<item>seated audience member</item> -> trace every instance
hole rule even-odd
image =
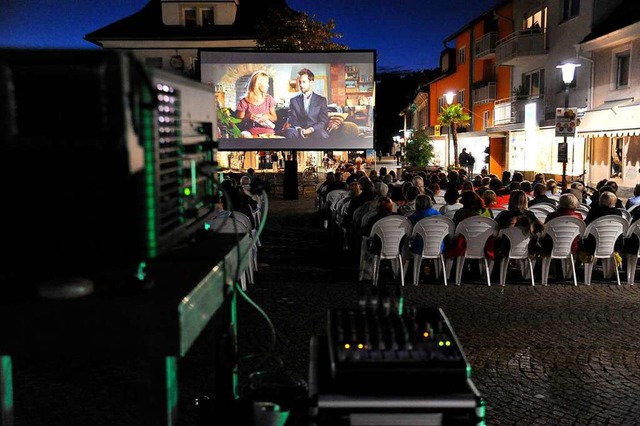
[[[548,214],[545,220],[545,224],[556,217],[567,216],[572,216],[578,218],[582,220],[583,218],[581,214],[576,210],[580,204],[578,198],[572,193],[565,193],[560,196],[557,209],[555,211]]]
[[[491,211],[483,206],[483,202],[479,195],[473,191],[463,191],[460,195],[460,199],[462,207],[456,210],[452,219],[456,226],[463,220],[469,217],[476,216],[484,216],[492,218],[493,216]]]
[[[411,186],[407,188],[407,189],[404,195],[405,203],[398,207],[397,212],[403,215],[408,216],[412,214],[416,209],[416,200],[419,194],[420,196],[419,188],[415,186]]]
[[[232,216],[235,211],[245,214],[251,221],[252,228],[256,229],[257,224],[255,222],[254,212],[258,205],[256,201],[250,196],[245,194],[243,189],[236,184],[235,180],[231,179],[224,179],[221,184],[224,194],[222,198],[222,203],[224,210],[230,211]]]
[[[565,216],[571,216],[583,220],[582,215],[576,210],[580,204],[579,200],[571,193],[565,193],[560,196],[557,210],[548,214],[545,220],[546,223],[555,218]],[[545,235],[540,241],[546,252],[550,253],[553,245],[551,237],[549,235]],[[571,253],[577,253],[578,243],[580,236],[577,236],[572,243]]]
[[[534,198],[529,201],[528,205],[531,206],[541,203],[545,203],[551,205],[555,207],[557,204],[556,200],[549,198],[546,194],[547,190],[545,184],[535,184],[533,192]]]
[[[474,188],[476,188],[476,191],[481,185],[482,187],[482,177],[479,175],[475,175],[472,181]]]
[[[579,181],[575,181],[577,182],[572,182],[571,187],[571,189],[575,189],[580,191],[582,195],[581,202],[583,204],[590,206],[592,201],[588,194],[586,186],[581,182]]]
[[[490,179],[489,185],[489,189],[493,190],[496,194],[496,202],[499,204],[506,205],[509,201],[509,190],[503,183],[500,179],[494,177]]]
[[[522,173],[520,172],[514,172],[511,181],[513,182],[522,182],[524,181],[524,177]]]
[[[492,190],[488,189],[483,192],[481,197],[483,200],[485,207],[492,210],[505,210],[506,208],[504,205],[496,203],[496,193]]]
[[[426,217],[440,215],[440,214],[436,209],[432,207],[432,200],[427,195],[419,194],[416,200],[416,210],[408,217],[414,226],[419,220],[420,220]],[[415,253],[422,253],[424,243],[419,235],[411,241],[411,251]]]
[[[474,189],[473,184],[471,181],[464,181],[461,187],[461,191],[475,191],[475,187]]]
[[[524,191],[529,198],[530,201],[534,196],[533,195],[533,186],[531,182],[526,180],[523,180],[520,185],[520,189]]]
[[[541,234],[544,229],[544,225],[528,208],[528,198],[523,190],[514,190],[510,195],[509,202],[507,210],[499,213],[495,218],[500,228],[507,228],[526,223],[530,226],[532,233],[537,234]]]
[[[416,199],[415,204],[415,210],[408,217],[413,224],[417,223],[421,219],[425,217],[436,215],[441,215],[439,211],[433,208],[432,199],[427,195],[423,194],[419,194]]]
[[[447,213],[453,212],[458,209],[462,207],[462,205],[459,201],[460,195],[457,189],[453,188],[446,189],[444,196],[444,200],[446,204],[440,208],[439,212],[443,215],[447,215]]]
[[[358,181],[359,185],[361,189],[360,194],[351,199],[348,207],[344,217],[344,223],[351,227],[353,223],[353,216],[356,209],[375,198],[374,187],[373,182],[366,176],[362,176]]]
[[[395,214],[393,211],[393,203],[390,198],[386,197],[381,197],[376,200],[376,214],[368,219],[366,224],[363,224],[361,236],[369,236],[373,227],[376,222],[385,217]],[[381,248],[381,243],[380,238],[376,236],[371,244],[370,249],[371,253],[379,252]]]
[[[549,179],[546,184],[546,190],[545,195],[550,198],[553,196],[557,196],[558,194],[558,185],[556,181],[552,179]]]
[[[628,199],[624,207],[628,210],[632,207],[640,204],[640,184],[636,184],[633,191],[633,196]],[[638,208],[633,209],[638,211]]]
[[[543,173],[536,173],[534,177],[534,181],[532,183],[535,189],[535,185],[540,183],[544,185],[546,185],[546,181]]]
[[[592,222],[596,219],[608,215],[615,215],[622,216],[622,213],[620,209],[615,206],[618,200],[616,196],[613,192],[604,190],[600,194],[599,199],[597,205],[592,205],[587,215],[584,220],[587,225]]]
[[[423,177],[419,175],[417,175],[413,177],[412,182],[414,186],[418,188],[420,194],[424,194],[425,184]]]
[[[511,172],[507,170],[505,170],[504,172],[503,170],[502,176],[501,183],[502,181],[502,186],[507,187],[510,185],[512,179],[511,178]]]
[[[326,194],[327,194],[334,190],[348,190],[349,186],[344,180],[344,176],[342,172],[336,171],[334,174],[334,178],[333,182],[329,182],[326,187]]]
[[[613,192],[616,196],[617,198],[618,189],[619,189],[618,185],[615,181],[611,180],[610,180],[605,183],[605,185],[600,188],[600,191],[608,191]],[[618,198],[616,202],[616,207],[619,208],[624,208],[624,205],[622,201]]]

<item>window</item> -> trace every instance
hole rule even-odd
[[[630,55],[630,53],[627,49],[627,51],[616,53],[615,59],[616,63],[616,88],[625,88],[629,86]]]
[[[547,8],[543,8],[532,13],[525,15],[523,22],[522,29],[527,30],[532,32],[546,29],[547,25]]]
[[[184,26],[189,28],[198,27],[207,27],[209,28],[214,26],[214,11],[213,7],[184,7],[182,10],[183,18],[184,22]]]
[[[466,46],[464,46],[459,49],[459,64],[464,64],[466,60]]]
[[[483,112],[483,129],[485,129],[491,127],[491,112],[490,110],[486,110],[484,111]]]
[[[438,97],[438,114],[442,112],[442,111],[445,106],[445,99],[444,97],[440,97],[439,99]]]
[[[196,27],[197,25],[197,19],[196,8],[186,8],[183,10],[184,18],[184,26],[187,27]]]
[[[529,73],[522,74],[522,81],[521,90],[519,94],[532,98],[536,98],[541,96],[544,92],[544,69],[540,69]]]
[[[569,20],[579,15],[580,4],[580,0],[562,0],[561,5],[561,22]]]
[[[464,106],[464,100],[465,102],[464,94],[464,90],[459,90],[457,93],[457,101],[460,105]]]
[[[214,15],[213,8],[209,7],[211,8],[203,8],[201,9],[201,13],[202,27],[213,27],[214,25]]]

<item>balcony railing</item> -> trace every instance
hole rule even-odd
[[[532,98],[524,98],[519,96],[496,100],[494,106],[494,125],[497,126],[520,123],[525,123],[525,105],[535,102],[536,104],[536,119],[537,123],[544,119],[544,100],[542,97]]]
[[[497,36],[497,32],[488,32],[477,40],[475,41],[474,48],[475,57],[479,59],[486,59],[491,57],[495,55]]]
[[[496,95],[496,82],[489,82],[484,86],[480,87],[473,90],[473,101],[474,105],[484,104],[495,101]]]
[[[514,33],[498,41],[496,47],[496,62],[500,65],[515,65],[514,60],[525,56],[546,55],[546,32],[539,30],[526,30]]]

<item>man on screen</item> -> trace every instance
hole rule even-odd
[[[301,93],[290,100],[289,115],[289,128],[285,128],[281,134],[287,138],[301,138],[324,139],[329,137],[327,130],[329,118],[326,98],[313,92],[313,88],[315,79],[314,73],[309,69],[303,68],[298,73],[297,81]]]

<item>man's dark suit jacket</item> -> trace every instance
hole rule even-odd
[[[304,102],[302,93],[294,97],[290,100],[289,121],[291,128],[284,131],[284,136],[292,138],[300,137],[300,133],[294,129],[297,127],[304,129],[313,126],[314,132],[307,137],[314,138],[328,138],[329,135],[326,129],[329,120],[327,104],[327,99],[320,95],[313,93],[310,100],[309,113],[308,115],[304,108]]]

